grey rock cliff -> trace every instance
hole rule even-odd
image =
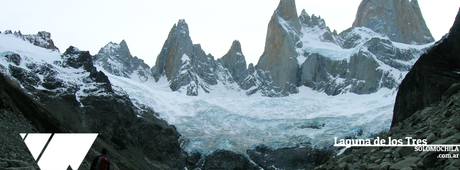
[[[417,0],[388,0],[384,1],[370,0],[363,0],[360,5],[354,22],[352,26],[355,27],[366,27],[371,29],[378,33],[382,34],[389,37],[393,41],[409,44],[415,43],[418,44],[426,44],[434,41],[434,40],[424,20]]]

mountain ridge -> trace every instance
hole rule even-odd
[[[265,96],[278,97],[298,93],[298,87],[305,86],[333,95],[350,92],[360,94],[367,94],[376,92],[379,88],[387,88],[394,89],[400,82],[418,56],[425,51],[430,44],[422,46],[412,45],[413,46],[400,45],[396,42],[389,40],[387,36],[365,27],[352,27],[338,34],[335,30],[331,31],[322,18],[308,15],[304,9],[298,16],[294,0],[280,1],[268,25],[265,49],[254,68],[235,65],[230,66],[228,62],[224,62],[226,57],[221,57],[216,60],[211,54],[206,55],[199,45],[193,43],[190,37],[187,23],[182,19],[174,24],[153,67],[149,71],[145,71],[143,80],[148,80],[151,76],[157,83],[163,75],[170,83],[171,90],[184,92],[189,95],[196,96],[200,93],[210,93],[216,85],[222,84],[229,89],[234,89],[234,83],[248,95],[259,93]],[[245,58],[240,58],[237,62],[246,63]],[[367,68],[363,70],[355,68]]]

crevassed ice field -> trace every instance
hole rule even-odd
[[[382,89],[376,93],[367,95],[359,95],[350,93],[336,96],[328,96],[323,93],[312,90],[306,87],[300,87],[300,93],[287,97],[277,98],[263,97],[259,95],[247,96],[242,92],[237,92],[224,89],[215,89],[209,94],[202,92],[197,96],[193,97],[170,90],[168,84],[165,80],[155,83],[138,83],[129,79],[108,74],[111,82],[128,93],[134,103],[152,107],[165,120],[176,127],[184,140],[183,146],[187,152],[196,151],[208,153],[217,149],[225,149],[244,153],[246,149],[262,144],[275,148],[300,146],[309,143],[317,147],[323,147],[332,145],[335,137],[341,138],[352,135],[358,135],[362,133],[362,138],[389,129],[392,118],[392,113],[395,97],[395,90]]]

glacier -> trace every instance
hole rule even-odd
[[[156,83],[152,82],[140,83],[127,78],[107,74],[112,84],[124,90],[136,105],[152,107],[160,117],[176,127],[178,131],[182,136],[182,146],[188,152],[194,152],[211,153],[218,149],[223,149],[243,153],[248,149],[262,144],[273,148],[294,147],[303,145],[307,143],[319,148],[327,147],[332,145],[334,136],[341,138],[359,135],[366,138],[373,134],[389,130],[396,91],[384,88],[376,93],[365,95],[350,93],[343,94],[336,96],[328,96],[324,93],[313,90],[307,87],[301,87],[299,93],[288,97],[276,98],[264,97],[260,94],[249,96],[242,92],[227,90],[229,89],[214,90],[210,93],[203,93],[199,96],[190,96],[177,92],[172,92],[169,88],[169,84],[164,78]],[[215,93],[215,91],[225,91],[228,93]]]

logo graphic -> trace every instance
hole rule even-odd
[[[66,170],[70,166],[72,169],[77,170],[98,135],[97,133],[20,133],[21,136],[28,148],[41,170]]]

